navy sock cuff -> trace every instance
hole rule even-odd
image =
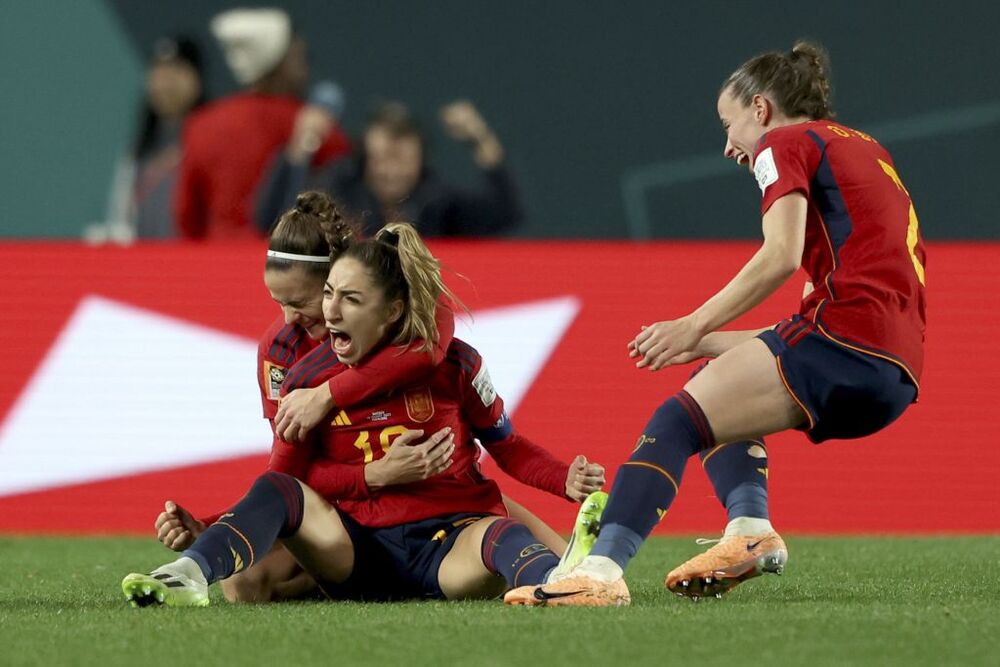
[[[681,406],[689,416],[693,424],[698,440],[699,448],[703,450],[711,448],[716,444],[714,435],[706,416],[700,406],[690,394],[684,390],[680,390],[675,396]]]
[[[216,580],[213,572],[208,560],[200,553],[192,549],[187,549],[181,553],[181,557],[186,557],[190,558],[196,562],[201,570],[203,575],[208,583],[211,584]]]
[[[732,490],[726,498],[726,506],[729,521],[741,517],[769,519],[768,510],[768,495],[766,489],[756,484],[750,483],[743,483]]]
[[[624,570],[627,565],[636,554],[643,541],[643,537],[632,529],[620,524],[606,524],[601,526],[600,535],[589,555],[609,557]]]
[[[500,574],[495,564],[496,549],[499,545],[499,539],[502,533],[511,528],[519,524],[516,520],[510,519],[501,519],[494,522],[489,526],[484,534],[481,546],[481,559],[487,570],[493,574]]]
[[[281,495],[287,511],[287,517],[277,537],[286,537],[295,533],[301,525],[303,519],[304,503],[304,492],[297,479],[289,475],[271,471],[262,476],[276,488]]]

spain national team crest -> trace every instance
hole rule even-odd
[[[428,421],[434,414],[434,405],[432,396],[429,387],[423,387],[418,389],[406,392],[404,396],[405,405],[409,418],[418,423],[422,423]]]

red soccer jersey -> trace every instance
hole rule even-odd
[[[362,525],[377,527],[399,525],[432,517],[463,512],[506,515],[498,485],[482,476],[478,464],[479,450],[473,438],[478,438],[503,468],[521,480],[558,495],[563,495],[568,467],[514,432],[479,354],[468,344],[454,339],[443,362],[426,379],[355,407],[340,410],[323,432],[317,432],[317,456],[305,481],[313,488]],[[363,465],[383,457],[397,436],[410,429],[422,429],[427,436],[446,426],[452,426],[456,445],[452,465],[444,472],[420,482],[386,487],[370,494],[363,482]],[[286,384],[288,390],[315,383],[345,371],[328,345],[311,352],[289,373]],[[345,467],[361,472],[359,483],[345,490],[341,479],[331,486],[325,472],[332,466]]]
[[[183,151],[174,204],[179,235],[186,238],[237,239],[256,239],[262,235],[253,223],[251,213],[256,186],[271,160],[289,141],[297,114],[304,103],[295,97],[242,93],[221,99],[192,114],[185,124],[182,141]],[[320,164],[350,152],[350,141],[336,127],[317,152],[314,163]]]
[[[283,317],[278,317],[260,339],[258,347],[258,382],[262,401],[264,418],[271,420],[275,417],[279,404],[281,387],[287,372],[299,359],[318,346],[321,342],[311,338],[303,328],[295,324],[286,324]]]
[[[399,348],[385,348],[375,353],[362,365],[328,376],[329,390],[335,406],[352,406],[384,392],[402,382],[412,382],[430,373],[443,359],[454,334],[454,315],[446,300],[442,298],[437,309],[435,322],[438,333],[438,342],[430,352],[408,351],[401,354]],[[303,328],[294,324],[285,324],[283,317],[278,317],[262,338],[258,347],[258,380],[265,417],[273,422],[277,412],[285,379],[289,369],[322,343],[311,338]],[[311,455],[307,448],[284,441],[274,435],[268,469],[287,473],[299,478],[304,478]],[[361,465],[352,470],[341,468],[342,478],[352,488],[364,485]],[[317,386],[318,382],[298,386]],[[329,349],[328,341],[322,341],[323,346]]]
[[[385,391],[403,381],[417,379],[442,361],[454,334],[454,315],[445,297],[438,304],[435,323],[439,341],[430,353],[410,351],[403,355],[392,349],[382,349],[363,365],[354,368],[351,373],[339,374],[329,380],[329,388],[334,404],[338,406],[348,406]],[[278,316],[261,338],[258,347],[258,381],[265,419],[273,419],[277,413],[283,381],[288,370],[321,342],[311,338],[303,328],[295,324],[286,324],[283,317]]]
[[[399,348],[385,348],[376,353],[362,366],[334,374],[327,374],[331,395],[336,405],[354,405],[403,382],[416,380],[426,376],[442,361],[454,334],[454,316],[443,299],[437,309],[436,322],[439,338],[437,345],[429,353],[412,350],[400,354]],[[261,338],[258,347],[258,381],[265,418],[271,421],[272,432],[285,378],[290,368],[322,343],[309,337],[306,331],[296,324],[286,324],[283,317],[278,317]],[[267,469],[305,479],[313,454],[308,446],[286,442],[274,435]],[[359,496],[367,494],[363,465],[326,465],[320,472],[326,485],[338,495]],[[207,524],[213,523],[221,513],[201,519]],[[323,348],[330,350],[329,343],[322,341]],[[306,377],[311,379],[314,375],[307,373]]]
[[[755,152],[754,171],[763,194],[762,212],[766,212],[778,198],[797,191],[809,198],[803,264],[815,288],[803,301],[799,313],[817,324],[820,332],[844,346],[897,363],[917,385],[922,370],[925,323],[925,254],[913,205],[887,151],[869,135],[824,119],[774,129],[763,136]]]

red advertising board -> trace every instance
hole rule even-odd
[[[266,461],[266,430],[254,401],[254,341],[279,312],[262,285],[263,246],[142,245],[129,248],[92,248],[66,244],[7,244],[0,247],[0,313],[0,532],[145,533],[167,497],[205,514],[223,507],[239,497]],[[609,478],[626,457],[652,410],[682,386],[690,367],[651,372],[635,369],[625,349],[642,324],[685,314],[723,285],[756,248],[746,243],[434,242],[433,249],[450,272],[449,280],[473,312],[470,337],[484,355],[500,392],[513,395],[513,420],[521,431],[567,460],[579,452],[608,466]],[[772,520],[783,531],[809,533],[1000,532],[1000,450],[994,442],[992,389],[1000,384],[1000,364],[990,342],[1000,325],[996,302],[1000,287],[1000,244],[929,244],[929,325],[921,400],[884,432],[860,441],[835,441],[814,447],[798,432],[769,438]],[[697,460],[686,471],[680,497],[658,531],[717,533],[726,519]],[[512,482],[486,463],[506,491],[562,531],[572,523],[573,506]],[[736,325],[765,326],[794,312],[802,281],[794,281]]]

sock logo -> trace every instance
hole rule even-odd
[[[528,546],[521,550],[519,554],[519,558],[523,558],[528,556],[539,551],[545,550],[547,548],[542,544],[536,543]]]
[[[229,549],[234,559],[234,574],[242,570],[244,566],[243,560],[238,552],[229,544]]]
[[[648,436],[644,434],[639,437],[639,438],[633,452],[637,451],[639,448],[645,444],[652,444],[656,442],[656,438]]]

